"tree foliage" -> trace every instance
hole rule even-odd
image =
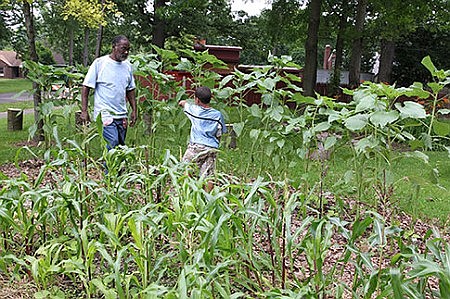
[[[66,20],[70,17],[72,17],[79,22],[84,25],[91,28],[95,28],[101,25],[106,25],[107,23],[105,14],[109,12],[117,12],[115,3],[111,0],[105,0],[103,4],[95,0],[66,0],[62,14]]]
[[[407,49],[421,48],[426,50],[438,64],[445,60],[446,32],[450,31],[449,0],[369,0],[367,6],[367,16],[362,27],[356,35],[353,29],[356,22],[356,0],[322,0],[321,12],[317,17],[318,28],[308,34],[307,25],[311,7],[306,0],[268,0],[269,5],[260,15],[249,16],[244,12],[231,12],[231,0],[188,0],[158,1],[164,4],[157,13],[147,0],[49,0],[45,1],[33,1],[32,6],[35,12],[36,39],[43,45],[61,53],[72,65],[93,59],[96,37],[94,32],[102,25],[102,37],[108,41],[118,34],[127,34],[135,52],[152,52],[156,34],[161,34],[162,44],[185,48],[192,47],[195,38],[205,38],[208,44],[242,47],[241,64],[266,64],[269,54],[291,56],[294,62],[305,67],[307,73],[314,74],[314,70],[322,66],[324,46],[328,44],[337,51],[335,74],[352,66],[356,72],[370,71],[373,61],[374,54],[389,45],[392,54],[381,67],[393,68],[392,82],[411,82],[409,67],[401,67],[406,61],[403,56]],[[19,0],[2,1],[0,16],[0,45],[4,48],[12,47],[20,52],[27,48],[25,26]],[[360,53],[360,67],[350,60],[351,48],[357,35],[362,41]],[[406,46],[412,42],[422,45],[421,41],[416,39],[414,34],[422,35],[423,31],[431,33],[423,37],[428,41],[424,46]],[[407,56],[415,56],[407,62],[419,62],[424,51],[410,51]],[[104,54],[110,49],[108,42],[98,52]],[[309,85],[314,86],[314,81],[305,80]],[[390,76],[390,69],[386,69],[386,74]],[[436,45],[428,49],[427,44]],[[245,4],[253,5],[250,0]],[[86,29],[90,27],[90,35]]]

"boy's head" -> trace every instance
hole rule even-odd
[[[211,96],[211,91],[208,87],[204,86],[200,86],[202,87],[198,87],[195,91],[195,96],[199,99],[201,103],[205,104],[209,104],[211,100],[212,94]]]

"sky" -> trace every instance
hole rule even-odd
[[[267,0],[232,0],[232,6],[231,6],[233,11],[243,10],[247,12],[250,16],[258,15],[262,9],[271,7],[270,6],[270,4],[266,4]]]

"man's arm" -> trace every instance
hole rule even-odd
[[[130,125],[131,127],[134,126],[137,120],[137,109],[135,93],[135,89],[134,89],[126,92],[126,97],[132,109],[130,121]]]
[[[180,100],[178,103],[178,105],[182,106],[184,109],[185,103],[186,105],[186,100]]]
[[[88,111],[88,101],[90,90],[90,88],[84,85],[83,85],[82,89],[81,98],[81,113],[80,117],[83,122],[86,123],[90,121]]]

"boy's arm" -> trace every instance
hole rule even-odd
[[[184,109],[185,103],[186,105],[186,100],[180,100],[178,103],[178,105],[182,106]]]
[[[221,113],[220,122],[221,120],[222,129],[222,133],[224,134],[228,132],[227,126],[224,119],[223,115]]]

